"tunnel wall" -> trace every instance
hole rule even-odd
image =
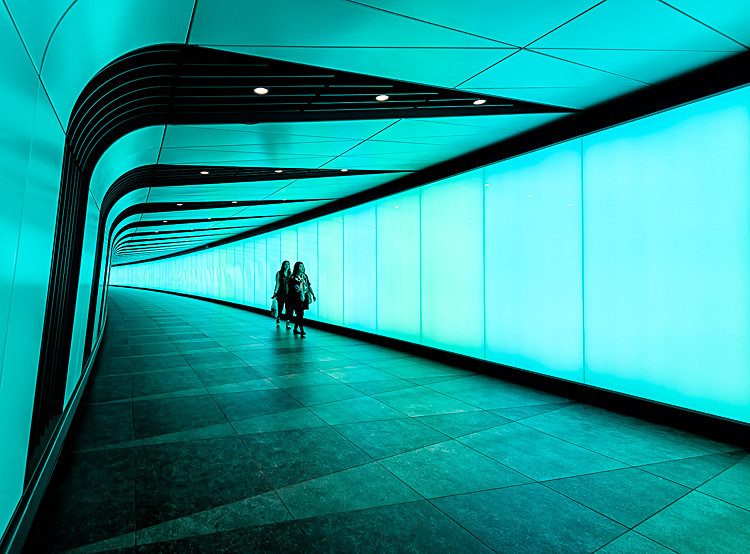
[[[749,240],[750,188],[750,89],[743,88],[682,106],[289,228],[190,255],[114,268],[112,283],[181,292],[262,307],[269,306],[274,274],[283,259],[304,261],[318,298],[308,313],[309,318],[388,336],[743,422],[750,422],[750,245]]]
[[[7,11],[0,8],[0,69],[4,77],[0,82],[0,157],[4,167],[0,195],[0,336],[0,497],[0,536],[7,527],[27,488],[33,489],[36,483],[30,477],[35,468],[30,466],[30,441],[45,313],[51,275],[53,247],[66,134],[37,69]],[[83,270],[79,283],[70,360],[60,394],[66,410],[81,379],[85,363],[90,353],[83,351],[92,269]],[[90,195],[87,206],[86,239],[81,263],[83,268],[92,267],[95,247],[90,238],[98,223],[99,207]],[[70,268],[57,268],[56,278],[66,278]]]

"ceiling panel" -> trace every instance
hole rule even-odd
[[[308,64],[370,75],[381,76],[404,81],[453,88],[490,66],[498,62],[518,50],[517,48],[481,48],[375,47],[337,48],[315,47],[252,47],[222,47],[226,50]]]
[[[429,22],[522,47],[575,17],[595,5],[602,0],[567,0],[563,2],[546,0],[525,0],[521,2],[515,2],[492,0],[475,0],[469,5],[461,5],[452,0],[433,0],[422,2],[405,2],[401,0],[360,0],[365,4],[405,15]]]
[[[418,46],[467,47],[498,46],[497,42],[423,22],[395,15],[343,0],[287,0],[282,4],[270,2],[249,2],[245,0],[225,0],[221,2],[198,2],[190,36],[190,43],[200,45],[313,46]]]
[[[44,9],[40,10],[38,5],[28,0],[3,0],[12,16],[15,23],[24,40],[25,46],[38,72],[42,65],[42,58],[51,35],[63,14],[75,0],[46,0]]]
[[[116,1],[80,0],[72,5],[53,35],[42,68],[41,76],[56,112],[66,128],[74,104],[83,88],[96,73],[113,60],[126,53],[148,45],[164,43],[184,43],[192,14],[194,0],[122,0]]]
[[[397,119],[384,119],[380,120],[313,122],[293,122],[263,123],[242,125],[182,126],[168,126],[164,146],[199,146],[207,144],[218,145],[230,145],[253,144],[268,142],[305,141],[322,139],[355,140],[363,140],[394,123]]]
[[[743,48],[733,41],[658,0],[607,0],[580,17],[535,42],[532,48],[587,48],[669,50],[698,50],[739,51]]]
[[[159,155],[159,149],[164,133],[164,126],[153,126],[140,129],[124,136],[111,145],[100,158],[93,172],[90,184],[90,190],[100,206],[108,189],[119,177],[133,168],[156,163]]]
[[[477,92],[486,92],[490,94],[497,94],[524,100],[539,102],[546,102],[577,109],[585,109],[600,103],[635,91],[648,85],[643,84],[635,86],[591,86],[569,87],[530,87],[471,89]]]
[[[745,0],[712,0],[708,2],[704,0],[669,0],[667,3],[708,26],[726,35],[732,39],[741,43],[746,47],[750,47],[750,4]]]
[[[625,76],[637,80],[653,84],[730,56],[736,52],[718,51],[673,51],[631,50],[550,49],[538,51],[580,64]]]
[[[547,88],[562,87],[617,86],[636,86],[643,83],[624,77],[608,73],[531,51],[522,51],[467,82],[462,85],[462,90],[510,88],[523,87],[543,87]]]

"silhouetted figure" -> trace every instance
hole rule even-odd
[[[272,299],[276,298],[278,307],[276,317],[276,325],[279,326],[283,310],[286,305],[286,317],[287,321],[286,326],[287,329],[291,328],[290,319],[292,318],[289,296],[289,280],[291,276],[290,267],[290,262],[286,259],[282,264],[280,270],[275,274],[276,281]]]
[[[304,336],[306,334],[304,330],[303,321],[304,311],[309,308],[309,303],[317,300],[314,294],[308,278],[305,272],[305,268],[303,263],[299,261],[295,263],[293,272],[289,282],[289,288],[294,314],[294,333]]]

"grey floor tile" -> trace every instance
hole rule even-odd
[[[428,503],[421,501],[299,520],[298,525],[314,546],[321,552],[351,552],[379,554],[384,553],[419,552],[442,553],[488,553],[492,551],[458,525]]]
[[[178,352],[174,344],[170,342],[162,342],[142,344],[138,344],[130,346],[130,355],[135,356],[150,356],[169,353]]]
[[[412,417],[461,412],[476,411],[477,407],[424,387],[416,387],[373,395],[374,398]]]
[[[239,435],[309,428],[325,426],[327,424],[306,408],[299,408],[286,411],[234,421],[231,424]]]
[[[265,390],[277,389],[277,387],[267,379],[254,379],[249,381],[244,381],[211,386],[207,387],[208,392],[213,395],[216,394]]]
[[[142,545],[213,534],[217,532],[256,527],[262,525],[287,521],[291,520],[291,516],[274,490],[181,517],[137,530],[138,545]]]
[[[411,418],[404,418],[337,425],[335,429],[375,459],[378,459],[409,451],[424,446],[441,442],[447,439],[445,435]]]
[[[87,396],[84,400],[92,403],[109,402],[119,400],[130,399],[133,393],[132,386],[132,378],[129,373],[124,375],[94,375],[90,380],[87,386]]]
[[[671,554],[675,552],[633,531],[628,531],[600,549],[596,551],[599,554],[630,554],[634,553],[645,554]]]
[[[641,430],[611,422],[607,417],[596,417],[602,410],[577,404],[556,411],[524,419],[523,424],[573,443],[590,449],[630,465],[641,465],[704,455],[707,451]]]
[[[483,375],[480,375],[457,380],[427,385],[430,389],[443,393],[452,397],[472,404],[486,410],[541,404],[548,404],[567,400],[558,396]]]
[[[335,384],[331,385],[323,385],[288,388],[284,389],[288,394],[297,400],[303,405],[308,406],[363,396],[363,393],[350,386],[343,384]]]
[[[431,416],[423,416],[415,419],[453,438],[507,424],[510,420],[487,411],[473,411]]]
[[[561,402],[563,403],[544,404],[496,409],[491,412],[513,421],[519,421],[542,414],[558,410],[569,406],[573,404],[572,402]]]
[[[167,372],[151,372],[132,375],[133,387],[133,395],[137,397],[196,388],[202,388],[203,384],[192,370],[188,369],[180,370],[175,369]]]
[[[316,552],[300,530],[295,522],[283,522],[254,527],[213,533],[165,542],[156,543],[137,547],[137,552],[146,554],[153,553],[194,553],[219,552],[229,554],[239,554],[251,552],[268,552],[301,553]]]
[[[88,544],[126,533],[135,531],[134,510],[134,465],[133,448],[111,450],[64,455],[59,462],[53,479],[45,494],[44,501],[36,517],[26,545],[26,552],[56,552]]]
[[[257,390],[242,392],[215,394],[214,399],[229,420],[233,421],[263,415],[301,408],[301,404],[282,390],[273,389],[271,390]]]
[[[135,438],[138,439],[215,425],[226,422],[226,418],[210,395],[203,396],[171,398],[152,400],[139,400],[132,403],[134,420]]]
[[[691,488],[696,488],[733,465],[747,455],[743,452],[726,454],[715,454],[646,465],[638,466],[643,470]]]
[[[377,463],[370,463],[277,490],[280,497],[293,516],[298,519],[388,505],[403,503],[423,499],[417,494]]]
[[[547,480],[625,468],[625,464],[516,423],[511,423],[506,425],[464,436],[456,440],[535,480]]]
[[[704,493],[741,507],[750,510],[750,457],[745,457],[744,459],[699,487],[697,490]]]
[[[661,544],[678,552],[686,552],[737,553],[750,551],[750,512],[715,498],[693,491],[635,528],[637,532]]]
[[[361,382],[353,383],[350,385],[365,394],[370,395],[415,387],[417,385],[411,381],[403,379],[392,379],[387,381]]]
[[[228,437],[140,447],[135,449],[136,479],[136,522],[139,529],[270,491],[271,487],[238,437]]]
[[[349,441],[328,426],[245,435],[241,436],[243,441],[252,455],[275,488],[287,486],[370,462],[371,458]]]
[[[343,383],[351,383],[349,384],[382,381],[388,381],[393,380],[393,375],[377,369],[367,366],[362,365],[358,366],[346,367],[324,370],[327,375]]]
[[[121,403],[93,404],[82,404],[79,409],[74,422],[69,432],[68,445],[71,450],[86,450],[132,441],[134,437],[134,419],[132,405],[129,401]]]
[[[381,460],[381,464],[417,492],[426,498],[433,498],[504,487],[532,482],[529,478],[455,441],[446,441]]]
[[[370,397],[361,397],[357,398],[333,402],[309,407],[316,415],[331,425],[407,417],[404,413],[393,409],[386,405]]]
[[[190,368],[183,356],[179,354],[165,354],[136,358],[132,359],[132,372],[134,373],[176,368]]]
[[[326,385],[335,385],[340,383],[337,380],[320,371],[312,371],[295,374],[289,374],[270,377],[270,380],[280,388],[291,388]]]
[[[691,489],[634,468],[620,470],[611,471],[544,482],[546,486],[628,527],[633,527],[688,493]]]
[[[195,369],[195,373],[205,387],[209,387],[231,383],[243,382],[263,378],[258,372],[246,365],[239,367],[204,369]]]
[[[525,485],[436,499],[433,504],[484,543],[497,552],[529,553],[546,552],[568,552],[572,553],[591,552],[608,543],[624,532],[626,528],[599,514],[541,485],[532,483]]]

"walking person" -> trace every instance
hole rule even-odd
[[[283,309],[286,305],[286,328],[290,330],[291,326],[290,321],[292,317],[289,294],[289,280],[291,276],[290,267],[290,262],[286,259],[282,264],[280,269],[275,276],[276,281],[272,299],[276,298],[278,307],[276,317],[276,325],[279,326]]]
[[[294,311],[294,334],[298,334],[305,336],[303,321],[304,311],[309,308],[309,303],[316,300],[312,287],[306,274],[304,264],[299,261],[295,263],[293,272],[289,282],[289,290],[292,302],[292,306]]]

